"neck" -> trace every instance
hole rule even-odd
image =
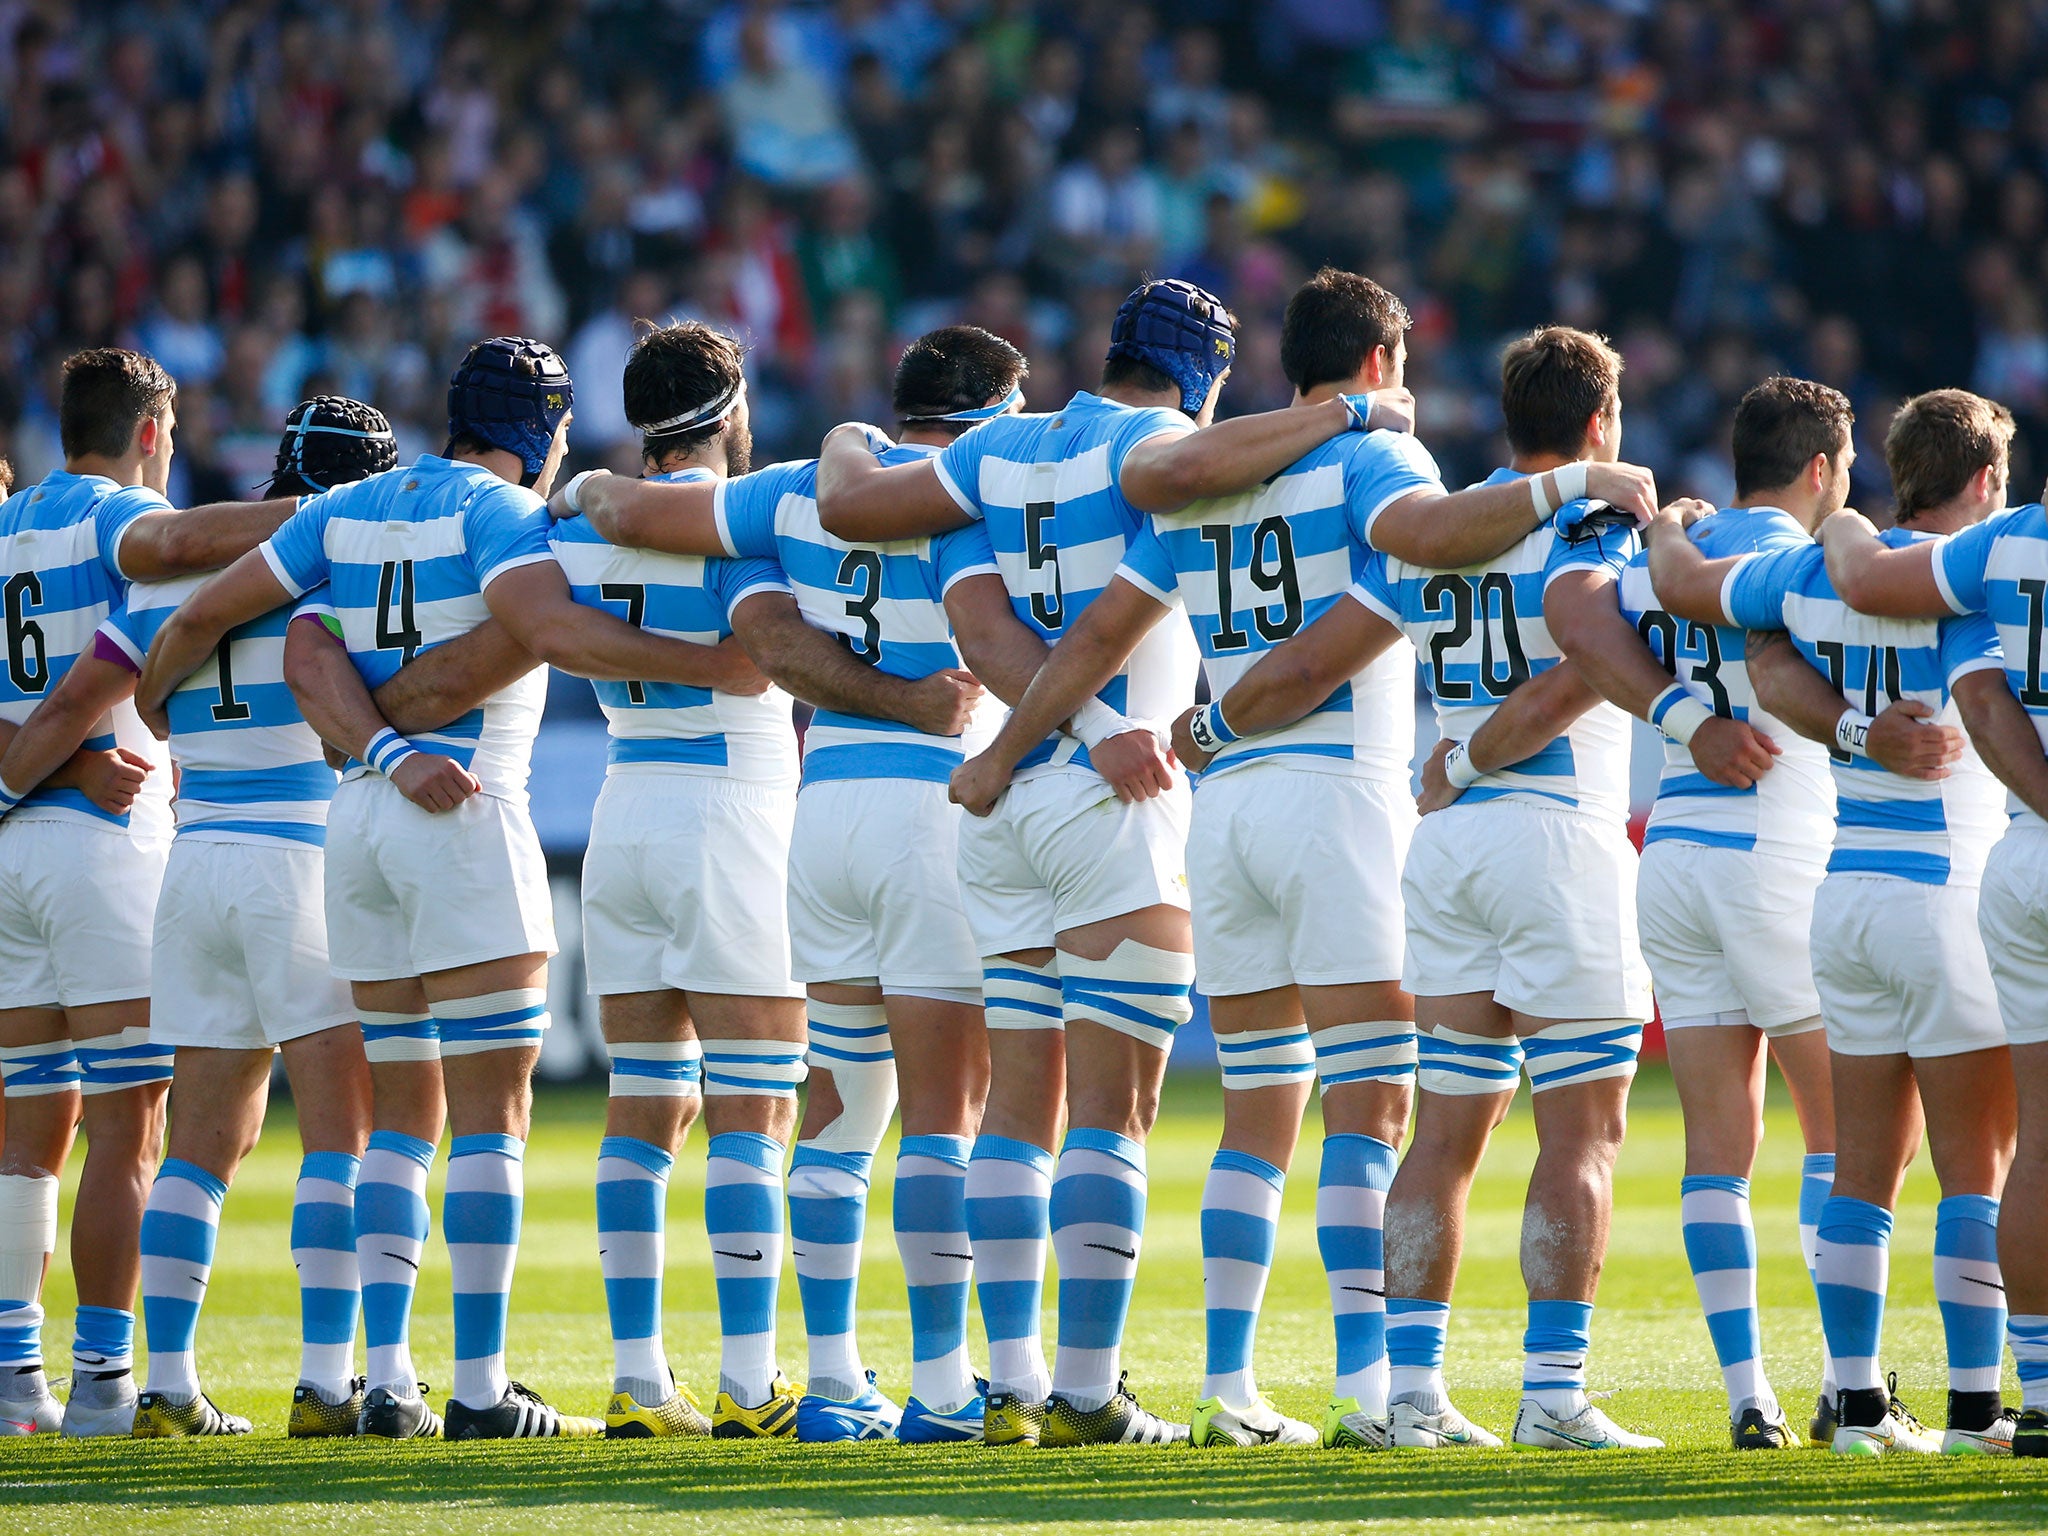
[[[524,481],[524,464],[518,456],[508,451],[494,449],[458,451],[451,456],[454,461],[471,464],[485,468],[498,477],[516,485]]]
[[[1516,473],[1534,476],[1573,462],[1584,455],[1570,456],[1545,452],[1529,454],[1513,454],[1508,467]]]
[[[130,486],[144,484],[142,470],[143,459],[138,455],[128,455],[116,458],[97,454],[83,454],[66,460],[65,467],[67,472],[81,476],[95,476],[112,480],[122,485]]]
[[[1993,509],[1975,498],[1960,497],[1898,520],[1897,525],[1913,531],[1944,535],[1956,533],[1981,521]]]
[[[898,436],[899,443],[906,445],[929,446],[942,449],[948,446],[960,435],[945,428],[930,424],[902,424]]]
[[[704,469],[721,479],[726,477],[728,470],[727,459],[722,447],[709,444],[702,448],[686,453],[668,453],[654,461],[649,472],[657,474],[675,473],[689,469]],[[713,443],[723,443],[721,434]]]
[[[1178,390],[1149,390],[1126,384],[1102,386],[1096,391],[1101,398],[1132,407],[1163,407],[1180,410],[1181,400]]]
[[[1297,391],[1291,404],[1298,407],[1315,406],[1335,399],[1343,395],[1368,393],[1379,387],[1362,375],[1343,381],[1329,381],[1312,386],[1305,391]]]
[[[1734,509],[1772,508],[1784,511],[1794,518],[1807,532],[1812,533],[1827,514],[1818,497],[1804,488],[1781,487],[1739,495],[1731,505]]]

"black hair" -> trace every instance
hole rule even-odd
[[[1027,361],[1014,345],[986,330],[973,325],[952,325],[924,333],[905,350],[893,376],[892,407],[900,423],[966,430],[975,423],[939,421],[953,412],[982,408],[1008,396],[1028,373]]]

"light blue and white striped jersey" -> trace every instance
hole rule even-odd
[[[1916,699],[1931,708],[1940,723],[1957,723],[1949,691],[1955,679],[1972,671],[2004,666],[1995,629],[1988,618],[1906,619],[1868,617],[1847,607],[1828,581],[1823,550],[1812,545],[1748,557],[1733,569],[1724,587],[1723,605],[1731,620],[1748,629],[1783,629],[1851,706],[1873,716],[1901,699]],[[2001,787],[1968,746],[1945,780],[1930,782],[1898,777],[1871,760],[1829,753],[1837,791],[1836,834],[1828,871],[1895,876],[1924,883],[1974,886],[2004,822]],[[1879,535],[1893,548],[1936,536],[1895,527]]]
[[[1996,627],[2010,689],[2026,711],[2048,752],[2048,660],[2044,660],[2044,631],[2048,623],[2048,511],[2039,502],[2003,511],[1945,540],[1934,553],[1933,572],[1939,588],[1955,613],[1987,615]],[[2042,819],[2015,796],[2009,798],[2010,814],[2039,824]]]
[[[283,677],[287,624],[300,613],[329,611],[324,587],[232,630],[208,659],[177,686],[166,703],[171,732],[168,746],[178,765],[177,835],[211,841],[324,845],[327,814],[338,776],[326,763],[318,734],[306,723]],[[138,672],[157,633],[185,599],[209,578],[199,574],[164,582],[132,584],[126,601],[99,626],[98,639]]]
[[[1456,570],[1432,570],[1375,553],[1350,595],[1404,630],[1420,655],[1421,670],[1444,736],[1467,743],[1515,688],[1556,666],[1563,657],[1544,620],[1544,595],[1550,582],[1568,570],[1591,569],[1617,574],[1640,547],[1634,532],[1605,529],[1575,545],[1544,525],[1495,559]],[[1628,715],[1602,700],[1541,751],[1513,765],[1482,775],[1461,797],[1465,804],[1501,799],[1575,807],[1624,825],[1628,811],[1631,728]],[[1527,477],[1503,468],[1480,483],[1494,485]]]
[[[1687,747],[1667,741],[1657,797],[1647,824],[1645,843],[1666,840],[1759,852],[1816,866],[1825,863],[1834,832],[1834,792],[1824,747],[1803,737],[1759,707],[1747,672],[1745,630],[1676,619],[1662,609],[1651,586],[1646,554],[1638,553],[1623,570],[1617,584],[1618,605],[1666,669],[1695,697],[1722,717],[1749,722],[1782,750],[1769,771],[1749,790],[1721,786],[1700,773]],[[1789,513],[1768,506],[1721,510],[1692,525],[1689,536],[1709,559],[1810,546],[1810,535]]]
[[[1371,522],[1383,508],[1415,492],[1443,490],[1435,462],[1414,436],[1378,431],[1332,437],[1262,487],[1235,496],[1200,502],[1169,516],[1154,516],[1133,543],[1117,573],[1164,604],[1182,604],[1202,656],[1212,698],[1220,698],[1267,652],[1322,616],[1365,571]],[[1282,757],[1293,766],[1359,775],[1406,788],[1414,749],[1414,651],[1405,639],[1343,683],[1314,711],[1288,727],[1228,743],[1204,772],[1204,778],[1261,758]]]
[[[719,534],[730,555],[764,557],[778,562],[808,623],[840,639],[854,655],[892,676],[913,680],[963,666],[943,600],[953,583],[969,575],[998,572],[986,529],[980,523],[934,537],[869,544],[849,544],[822,529],[816,505],[816,461],[782,463],[720,484],[715,504]],[[989,694],[965,737],[936,737],[902,722],[819,709],[805,735],[803,783],[880,777],[945,782],[966,757],[986,745],[996,726],[1000,705]],[[901,445],[882,455],[883,465],[913,462],[938,452],[930,446]]]
[[[125,597],[129,583],[118,565],[119,540],[137,516],[174,510],[152,489],[60,470],[0,504],[0,602],[4,609],[6,675],[0,679],[0,717],[19,725],[68,672],[76,658],[91,645],[96,628]],[[72,820],[126,828],[137,836],[162,837],[171,833],[170,775],[165,764],[149,776],[129,813],[118,817],[99,810],[76,788],[37,788],[9,815],[11,820]],[[120,746],[162,765],[164,753],[126,700],[100,721],[83,745],[103,752]]]
[[[1129,407],[1081,390],[1057,413],[1000,416],[968,431],[934,460],[940,480],[967,515],[982,521],[1018,617],[1053,645],[1109,582],[1147,518],[1123,498],[1118,482],[1126,453],[1152,436],[1189,430],[1190,420],[1176,409]],[[1126,717],[1163,725],[1193,701],[1199,655],[1185,626],[1163,623],[1154,628],[1098,697]],[[1092,769],[1086,749],[1074,738],[1058,733],[1022,757],[1018,777],[1049,766]]]
[[[376,689],[415,656],[479,627],[490,615],[482,591],[498,574],[551,558],[548,517],[539,496],[478,466],[427,454],[415,463],[302,499],[297,510],[261,548],[275,576],[295,597],[327,582],[347,651],[368,687]],[[537,668],[443,729],[413,737],[422,748],[446,755],[472,771],[489,795],[524,804],[532,748],[546,696],[546,669]],[[372,771],[352,763],[345,778]]]
[[[751,697],[677,683],[595,681],[591,684],[609,724],[608,772],[664,772],[706,775],[769,784],[787,784],[796,778],[796,747],[790,697],[777,687]],[[750,594],[789,591],[780,571],[770,561],[713,559],[617,547],[607,542],[585,518],[557,521],[549,537],[577,602],[604,610],[652,633],[707,646],[732,634],[731,614]],[[717,478],[708,469],[693,468],[648,478],[680,484]]]

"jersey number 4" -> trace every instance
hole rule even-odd
[[[423,636],[416,623],[414,562],[410,560],[384,562],[380,570],[375,639],[378,649],[397,649],[402,651],[402,663],[410,663],[423,641]]]
[[[1304,610],[1291,527],[1282,515],[1268,516],[1251,529],[1246,576],[1257,591],[1277,597],[1278,601],[1255,608],[1250,617],[1261,639],[1276,644],[1294,635],[1302,625]],[[1203,525],[1199,536],[1211,545],[1217,590],[1217,627],[1210,643],[1218,655],[1247,650],[1251,634],[1236,625],[1234,594],[1236,525]]]

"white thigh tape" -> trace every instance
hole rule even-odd
[[[807,1075],[804,1045],[793,1041],[706,1038],[700,1041],[703,1054],[703,1091],[706,1096],[763,1096],[792,1098]]]
[[[1410,1021],[1386,1020],[1333,1025],[1311,1032],[1321,1093],[1327,1094],[1332,1087],[1358,1081],[1379,1081],[1397,1085],[1411,1085],[1416,1079],[1418,1057],[1417,1030]]]
[[[1315,1052],[1305,1027],[1297,1026],[1280,1029],[1219,1034],[1215,1037],[1223,1087],[1227,1089],[1243,1090],[1306,1082],[1314,1075]]]
[[[537,1047],[550,1022],[544,989],[528,987],[429,1004],[438,1029],[442,1056],[474,1054],[497,1049]]]
[[[1008,957],[991,957],[985,960],[983,993],[987,1027],[992,1030],[1060,1030],[1063,1026],[1060,973],[1057,963],[1036,967]]]
[[[1516,1090],[1524,1057],[1522,1043],[1516,1039],[1479,1036],[1440,1027],[1417,1032],[1418,1064],[1418,1086],[1425,1091],[1447,1095],[1487,1095]]]
[[[73,1043],[67,1038],[22,1046],[0,1047],[0,1081],[4,1081],[4,1096],[17,1098],[34,1097],[73,1091],[80,1087],[81,1071]]]
[[[811,1000],[807,1002],[810,1064],[835,1071],[845,1066],[889,1061],[893,1060],[885,1009],[882,1004],[839,1004]]]
[[[979,1007],[984,1005],[984,994],[980,989],[914,985],[901,987],[883,986],[884,996],[901,996],[918,997],[967,1006]]]
[[[1555,1024],[1524,1039],[1525,1065],[1533,1093],[1605,1079],[1632,1077],[1635,1072],[1643,1038],[1643,1023],[1630,1020],[1597,1020]]]
[[[1192,954],[1155,948],[1127,939],[1105,960],[1091,960],[1064,952],[1059,956],[1063,1013],[1068,1023],[1086,1019],[1164,1050],[1169,1050],[1175,1030],[1192,1017],[1191,989],[1195,974]]]
[[[392,1013],[362,1010],[361,1017],[366,1059],[374,1063],[417,1061],[438,1061],[440,1054],[438,1029],[431,1015],[415,1013]]]
[[[695,1040],[608,1043],[610,1062],[609,1093],[611,1097],[695,1097],[701,1094],[702,1070],[702,1049]]]
[[[152,1042],[147,1026],[131,1026],[113,1035],[75,1042],[83,1094],[99,1095],[170,1081],[176,1052],[174,1046]]]

